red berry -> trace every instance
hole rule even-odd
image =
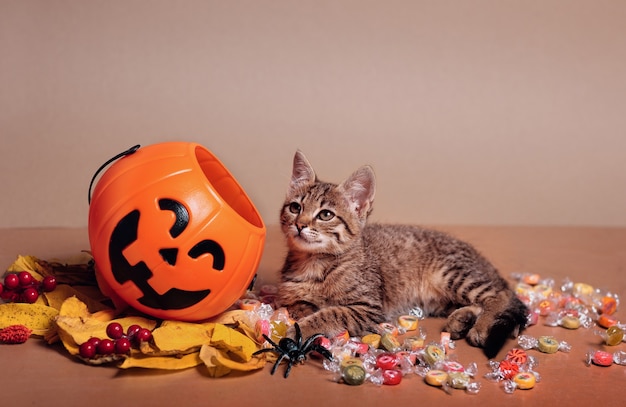
[[[130,325],[127,330],[127,336],[131,338],[133,337],[142,329],[141,326],[140,326],[136,324],[132,324],[134,325]]]
[[[51,275],[45,276],[41,284],[42,290],[45,292],[50,292],[54,290],[57,286],[57,282],[55,277]]]
[[[136,333],[135,337],[138,342],[144,341],[148,341],[152,338],[152,334],[150,330],[146,328],[142,328]]]
[[[91,337],[88,341],[90,343],[94,346],[97,347],[99,344],[101,340],[99,338],[95,337]]]
[[[18,273],[18,275],[19,283],[21,287],[25,287],[29,286],[33,283],[34,279],[32,275],[27,271],[23,271]]]
[[[27,287],[23,292],[21,296],[21,297],[24,302],[32,304],[36,302],[39,297],[39,293],[36,289],[32,287]]]
[[[87,341],[80,345],[79,349],[79,353],[81,357],[88,359],[94,358],[97,352],[97,348],[94,344],[89,341]]]
[[[115,346],[114,342],[110,339],[101,339],[100,342],[97,347],[97,353],[101,354],[102,355],[109,355],[114,353],[115,351]]]
[[[115,340],[115,353],[118,354],[126,354],[130,351],[131,347],[131,343],[129,339],[125,337],[121,337],[121,338]]]
[[[121,324],[116,322],[112,322],[107,325],[106,332],[108,337],[112,339],[117,339],[122,338],[124,334],[124,330]]]
[[[16,274],[12,273],[10,274],[6,274],[4,280],[4,285],[6,289],[11,290],[17,288],[19,285],[19,278]]]
[[[4,290],[4,286],[1,282],[0,284],[0,296],[3,292]]]

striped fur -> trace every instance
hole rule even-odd
[[[280,306],[286,307],[297,320],[305,336],[320,332],[331,336],[347,328],[352,336],[377,331],[378,325],[417,307],[423,308],[427,315],[447,317],[445,329],[453,339],[466,338],[471,345],[483,347],[488,357],[494,357],[508,338],[516,335],[525,324],[527,311],[494,266],[469,244],[441,232],[415,226],[371,224],[366,222],[371,211],[375,193],[374,173],[370,167],[362,167],[339,185],[318,180],[312,167],[301,152],[296,152],[291,183],[280,216],[281,224],[289,249],[282,269],[278,300]]]

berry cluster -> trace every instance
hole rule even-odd
[[[108,338],[101,339],[93,337],[79,346],[79,355],[86,359],[92,359],[98,356],[119,355],[124,355],[129,353],[133,345],[139,346],[141,342],[149,341],[152,337],[152,333],[149,329],[136,325],[130,325],[125,334],[122,324],[116,322],[112,322],[107,325],[106,332]]]
[[[57,284],[56,278],[51,275],[46,276],[42,281],[35,279],[29,271],[22,271],[18,273],[7,273],[4,278],[4,284],[0,283],[0,298],[6,301],[11,302],[35,303],[42,292],[48,292],[52,291],[56,288]]]

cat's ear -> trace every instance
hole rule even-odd
[[[297,150],[294,157],[292,175],[290,185],[290,190],[296,190],[301,188],[306,187],[312,184],[316,181],[316,175],[313,168],[302,152],[299,150]]]
[[[375,193],[375,177],[373,169],[369,166],[363,166],[356,171],[339,186],[344,193],[352,210],[356,212],[359,217],[365,220],[372,210]]]

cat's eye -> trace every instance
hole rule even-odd
[[[323,221],[327,221],[332,219],[335,215],[332,211],[328,210],[323,210],[318,213],[317,218]]]
[[[301,206],[300,204],[296,202],[292,202],[289,206],[289,211],[294,214],[299,214],[301,210]]]

